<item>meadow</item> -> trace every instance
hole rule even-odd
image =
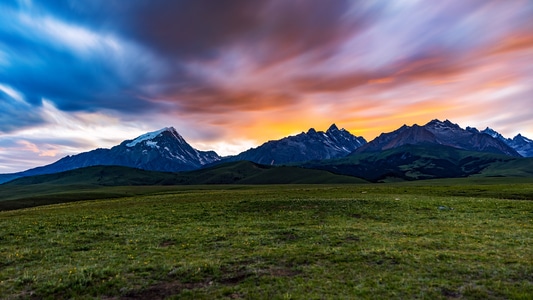
[[[267,299],[533,299],[533,185],[530,179],[483,179],[424,181],[405,183],[322,185],[244,185],[139,187],[147,192],[116,198],[66,203],[0,212],[0,297],[8,299]],[[108,187],[105,193],[123,192],[125,187]]]

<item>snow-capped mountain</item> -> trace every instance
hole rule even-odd
[[[52,164],[32,169],[15,174],[19,177],[53,173],[75,169],[83,167],[99,165],[114,165],[132,167],[146,170],[175,172],[196,169],[206,164],[213,163],[221,158],[213,151],[200,151],[195,149],[187,143],[179,133],[172,127],[168,127],[157,131],[147,133],[136,138],[136,139],[123,141],[122,143],[109,149],[98,149],[71,156],[67,156]]]
[[[434,144],[452,147],[459,149],[482,152],[502,154],[515,157],[520,157],[521,155],[511,147],[502,141],[489,135],[480,132],[471,128],[463,129],[458,125],[453,123],[448,120],[442,121],[435,119],[422,126],[417,125],[409,126],[405,125],[394,131],[389,133],[383,133],[378,137],[372,141],[356,150],[355,153],[376,152],[399,147],[405,145],[421,145],[425,144],[429,145]]]
[[[506,138],[502,135],[496,131],[488,127],[480,132],[482,132],[502,141],[517,151],[521,155],[524,157],[533,157],[533,140],[529,139],[525,137],[520,134],[517,135],[513,138]]]
[[[338,129],[336,125],[332,124],[326,132],[316,130],[312,128],[297,135],[286,137],[279,140],[275,140],[267,142],[256,148],[250,149],[235,156],[229,157],[224,161],[231,161],[246,160],[261,164],[274,165],[315,160],[319,160],[343,157],[349,154],[359,147],[367,143],[363,137],[357,137],[353,135],[345,129]]]
[[[513,139],[509,139],[508,141],[508,145],[515,149],[518,153],[525,157],[533,157],[533,140],[529,139],[525,137],[520,134],[517,134]]]

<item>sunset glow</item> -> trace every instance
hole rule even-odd
[[[433,119],[448,119],[464,127],[493,128],[508,138],[519,134],[533,139],[533,2],[517,0],[495,1],[476,0],[424,1],[272,0],[268,1],[228,0],[132,1],[127,4],[106,0],[78,1],[24,1],[6,0],[0,6],[0,173],[19,171],[53,162],[61,157],[101,147],[109,147],[147,132],[172,125],[193,146],[202,150],[214,150],[221,155],[235,154],[268,141],[299,133],[309,129],[326,130],[332,123],[370,141],[381,133],[392,131],[403,125],[424,124]]]

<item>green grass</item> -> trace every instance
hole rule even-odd
[[[0,299],[58,299],[133,299],[211,299],[215,298],[270,299],[413,299],[530,299],[533,293],[533,207],[531,183],[522,180],[470,179],[475,181],[421,181],[415,184],[214,186],[157,188],[144,195],[46,206],[0,213]]]
[[[58,173],[25,177],[0,185],[0,211],[18,209],[53,204],[105,198],[116,198],[129,196],[150,194],[172,190],[178,190],[203,189],[202,185],[225,184],[308,184],[369,183],[364,180],[355,177],[335,174],[322,170],[314,170],[291,166],[265,166],[246,161],[241,161],[217,165],[209,168],[186,172],[172,173],[156,172],[118,166],[95,166],[77,169]]]

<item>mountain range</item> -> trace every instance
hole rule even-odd
[[[279,140],[269,141],[256,148],[252,148],[237,155],[225,158],[224,161],[240,161],[245,160],[267,165],[275,165],[286,164],[316,160],[322,160],[342,157],[346,156],[368,142],[362,137],[357,137],[353,135],[345,129],[340,129],[333,123],[326,132],[321,131],[317,131],[313,128],[294,136],[285,137]]]
[[[501,154],[516,157],[522,157],[519,153],[505,142],[490,135],[473,130],[466,130],[453,123],[448,120],[443,121],[437,120],[433,120],[422,126],[416,124],[412,126],[404,125],[395,131],[388,133],[383,133],[371,142],[357,149],[356,153],[376,152],[400,147],[406,145],[440,145],[465,150]]]
[[[116,165],[151,171],[176,172],[196,170],[205,167],[227,162],[248,161],[264,165],[302,165],[309,168],[316,168],[367,179],[373,181],[380,180],[390,175],[405,179],[415,179],[439,177],[458,177],[471,175],[473,170],[478,172],[489,164],[498,160],[513,159],[533,156],[533,141],[519,135],[510,140],[488,127],[482,131],[469,127],[465,129],[449,121],[433,120],[424,125],[403,126],[394,131],[382,134],[370,142],[332,124],[325,133],[311,128],[306,132],[276,140],[270,141],[234,156],[222,157],[213,151],[201,151],[193,148],[172,126],[144,134],[132,140],[127,140],[109,149],[97,149],[76,155],[64,157],[52,164],[12,174],[0,174],[0,183],[17,178],[45,174],[51,174],[85,167],[103,165]],[[438,173],[430,176],[404,176],[410,172],[409,165],[403,165],[403,169],[398,167],[407,160],[424,161],[428,157],[418,153],[430,153],[436,155],[451,151],[463,151],[461,155],[447,155],[451,157],[476,157],[481,152],[493,158],[469,161],[450,161],[434,169],[443,171],[431,171],[431,164],[421,169],[423,174]],[[389,163],[378,165],[379,157],[383,158],[390,153]],[[415,147],[418,154],[413,155]],[[479,153],[469,155],[463,153]],[[446,170],[447,166],[452,169]]]
[[[533,140],[529,139],[525,137],[520,134],[517,135],[513,138],[505,138],[499,133],[488,127],[480,132],[489,135],[503,142],[518,152],[521,156],[526,157],[533,157]],[[473,128],[467,127],[467,130],[476,131],[478,129]]]

